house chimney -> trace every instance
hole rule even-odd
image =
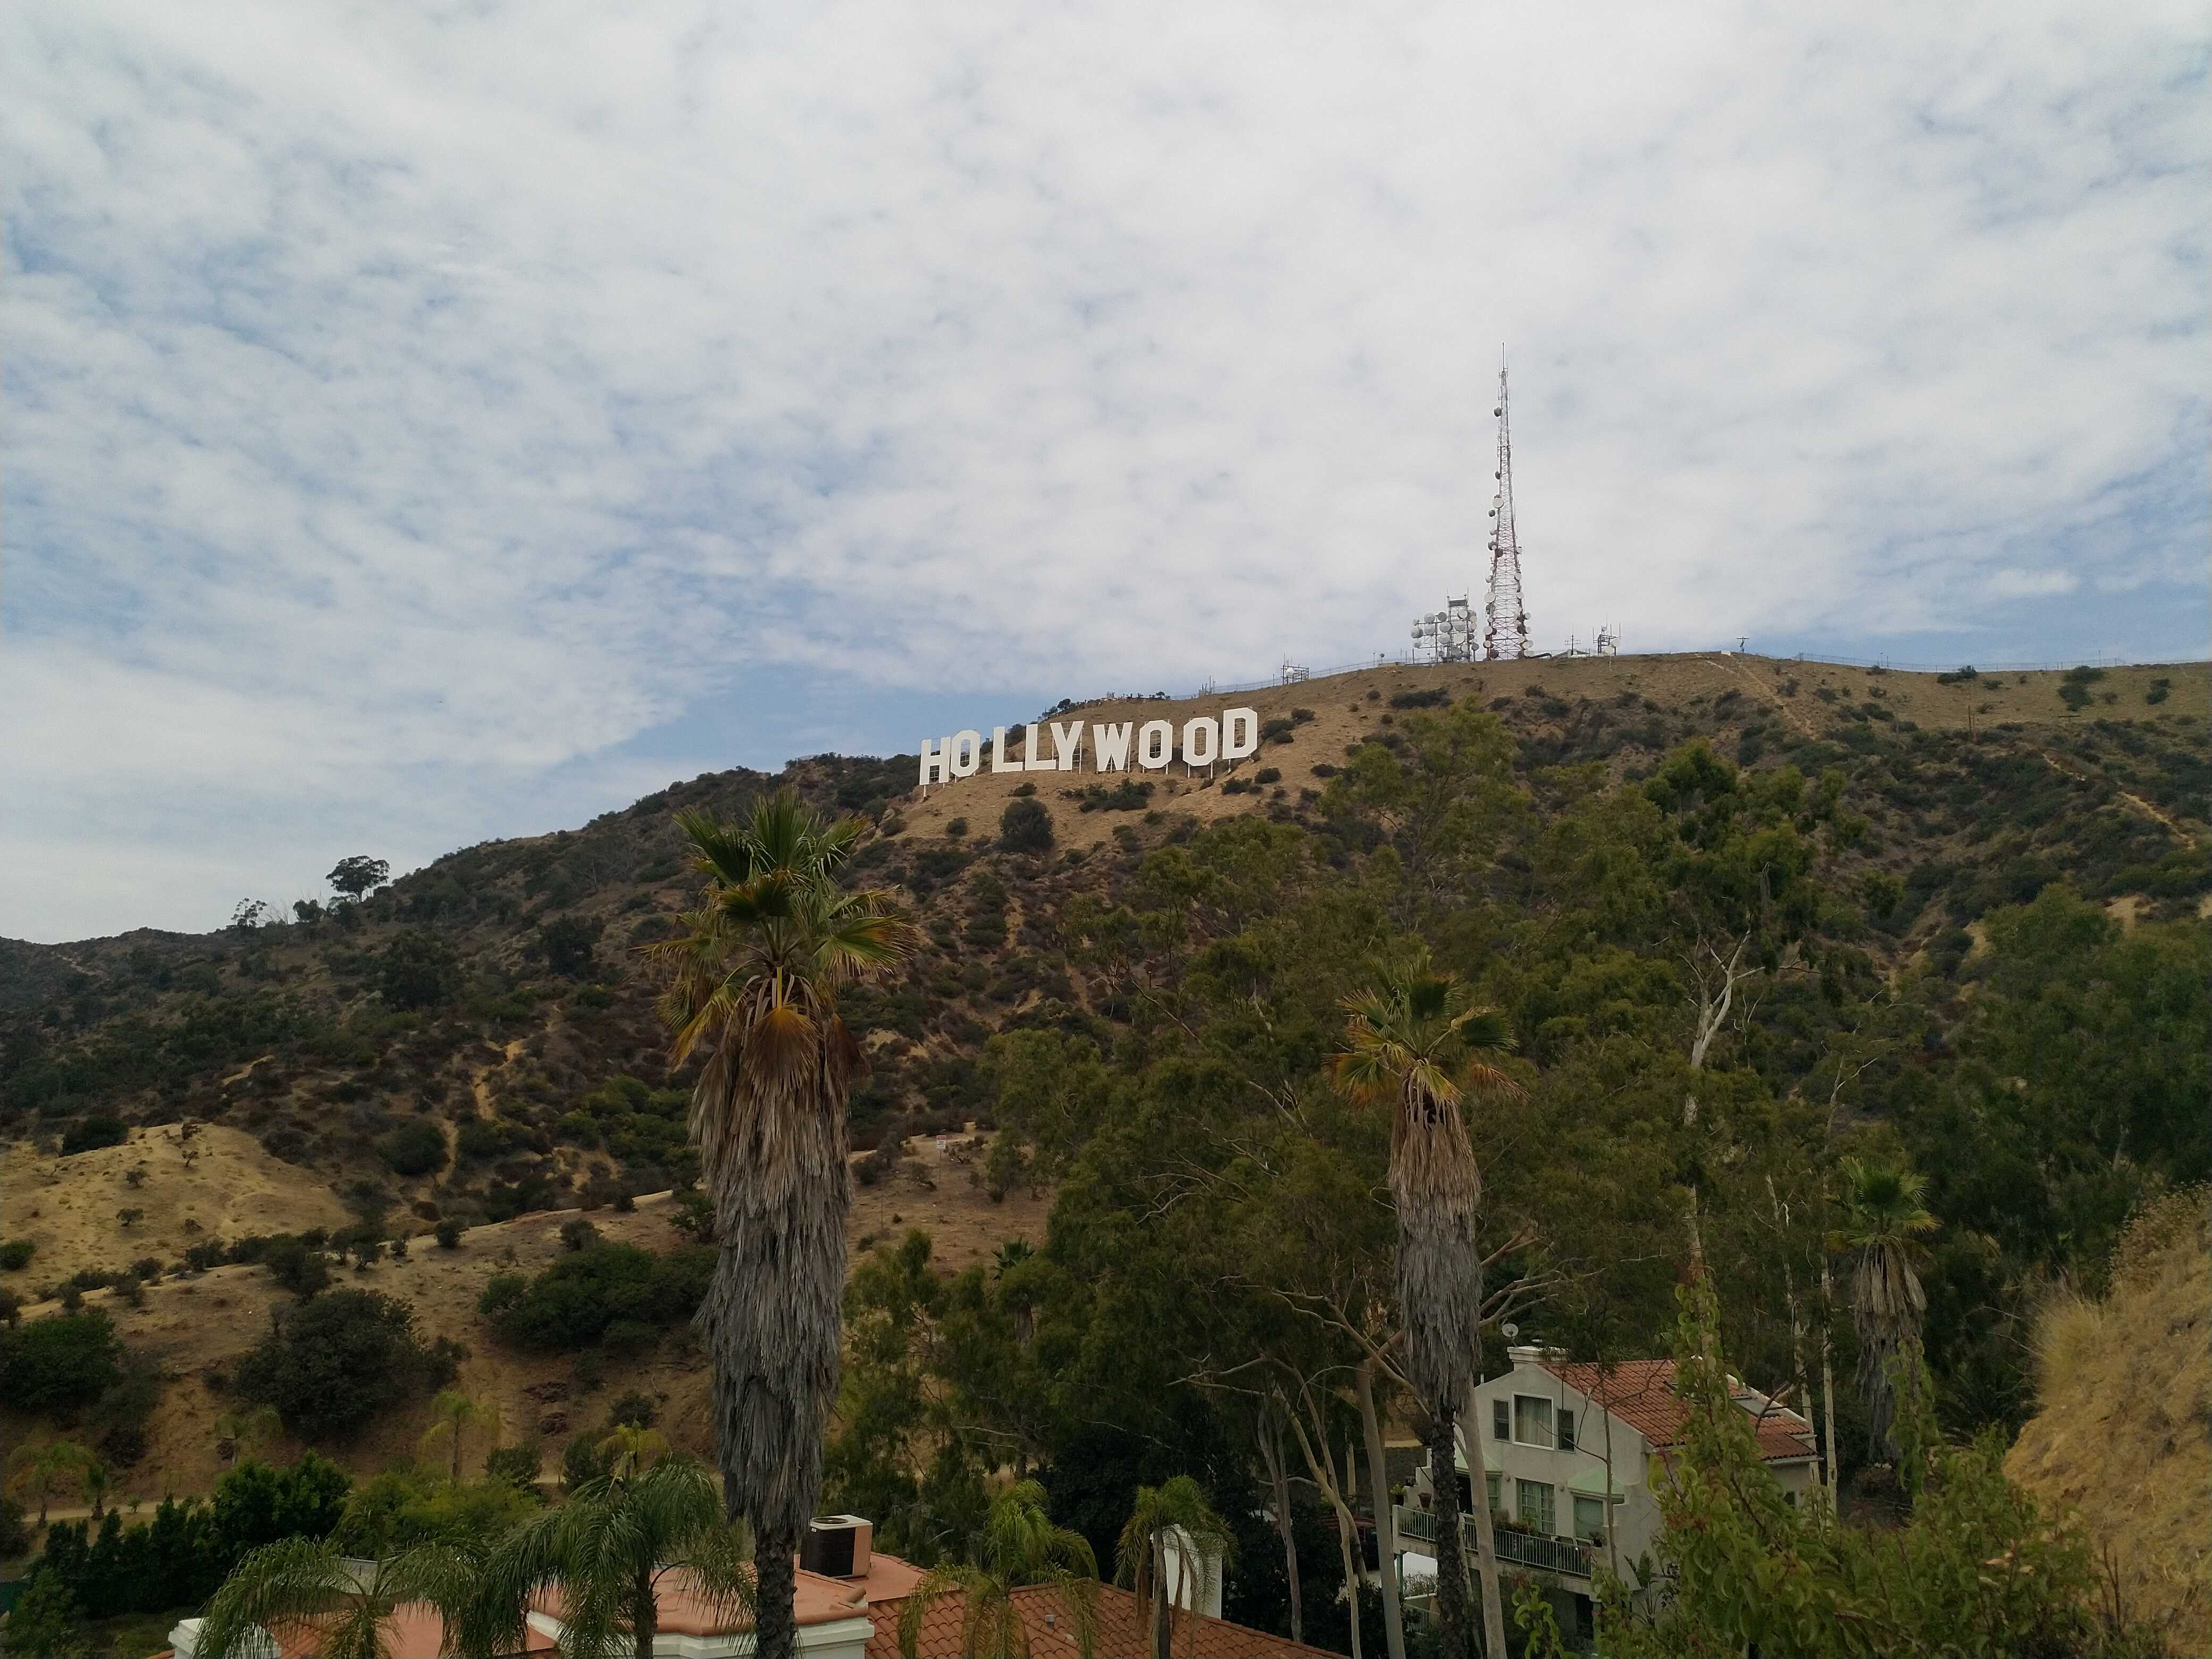
[[[1544,1351],[1539,1345],[1511,1346],[1507,1350],[1508,1358],[1516,1368],[1526,1365],[1535,1365],[1540,1364]]]

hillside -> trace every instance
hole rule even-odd
[[[2203,1188],[2176,1194],[2138,1219],[2117,1251],[2106,1293],[2094,1297],[2062,1291],[2044,1311],[2037,1333],[2040,1411],[2026,1426],[2007,1460],[2008,1474],[2042,1498],[2077,1509],[2092,1537],[2113,1547],[2112,1562],[2130,1613],[2155,1627],[2176,1656],[2212,1652],[2212,1546],[2208,1546],[2203,1502],[2212,1487],[2212,1244]]]
[[[996,1123],[1000,1100],[977,1060],[996,1032],[1063,1033],[1113,1051],[1153,986],[1173,983],[1196,958],[1165,954],[1138,973],[1097,947],[1097,921],[1159,902],[1158,856],[1237,821],[1296,827],[1320,872],[1356,872],[1392,831],[1330,788],[1364,755],[1405,755],[1414,723],[1454,707],[1493,716],[1539,832],[1602,793],[1630,789],[1690,742],[1761,777],[1790,765],[1823,784],[1823,920],[1764,1009],[1778,1035],[1746,1034],[1738,1062],[1793,1097],[1841,1030],[1889,1019],[1911,1047],[1916,1090],[1972,1015],[1990,914],[2064,881],[2130,927],[2203,915],[2212,886],[2202,721],[2212,681],[2204,664],[1970,679],[1715,654],[1375,670],[1188,703],[1106,701],[1079,710],[1085,720],[1171,718],[1251,705],[1267,737],[1258,757],[1213,778],[1171,769],[1124,791],[1085,775],[980,775],[919,793],[914,760],[812,757],[774,776],[737,769],[684,781],[580,829],[460,850],[357,902],[280,924],[192,937],[144,932],[51,947],[0,941],[0,1133],[7,1136],[4,1236],[36,1247],[28,1265],[0,1280],[24,1304],[75,1285],[97,1304],[135,1261],[161,1270],[120,1326],[171,1377],[130,1489],[203,1489],[216,1470],[206,1376],[257,1340],[277,1294],[258,1267],[203,1265],[251,1237],[307,1231],[416,1238],[409,1261],[374,1266],[358,1281],[414,1299],[426,1331],[468,1346],[464,1382],[502,1401],[510,1425],[536,1426],[574,1363],[522,1358],[490,1341],[474,1306],[489,1275],[550,1261],[576,1206],[611,1237],[669,1243],[665,1209],[641,1196],[684,1187],[696,1170],[682,1127],[689,1074],[670,1072],[639,945],[669,934],[690,890],[672,817],[684,806],[730,814],[777,782],[873,823],[853,877],[898,892],[928,936],[910,975],[848,1000],[876,1069],[852,1103],[855,1149],[910,1143],[922,1151],[862,1194],[855,1238],[921,1224],[936,1235],[940,1273],[984,1260],[1004,1237],[1043,1238],[1048,1180],[982,1176],[980,1158],[938,1171],[931,1136]],[[606,1366],[605,1386],[665,1394],[678,1438],[698,1440],[696,1361],[673,1339],[641,1362]],[[1032,784],[1054,830],[1048,850],[1000,846],[1001,815]],[[1532,1064],[1560,1065],[1583,1026],[1532,1005],[1523,1048]],[[413,1442],[414,1418],[380,1425],[347,1457],[362,1468]],[[1505,858],[1492,898],[1510,907],[1533,847]],[[452,1255],[422,1237],[445,1218],[474,1228]],[[1985,1416],[2012,1408],[1961,1359],[1960,1387],[1984,1389]],[[1235,904],[1193,902],[1218,933],[1244,913]],[[1892,1109],[1877,1097],[1856,1109],[1869,1122]]]

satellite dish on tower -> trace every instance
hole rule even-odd
[[[1517,1324],[1509,1322],[1501,1326],[1501,1333],[1510,1340],[1518,1337],[1520,1333]]]

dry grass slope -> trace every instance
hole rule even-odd
[[[600,1427],[611,1401],[635,1389],[659,1401],[662,1427],[679,1449],[712,1457],[709,1375],[696,1346],[678,1332],[638,1358],[606,1358],[588,1380],[578,1364],[584,1356],[523,1353],[499,1345],[476,1311],[479,1296],[495,1273],[538,1273],[563,1254],[560,1229],[580,1212],[565,1208],[467,1230],[457,1251],[438,1248],[428,1233],[412,1239],[407,1261],[385,1261],[366,1272],[335,1267],[334,1285],[374,1290],[411,1303],[425,1338],[448,1336],[469,1350],[457,1385],[500,1409],[504,1443],[537,1437],[545,1447],[547,1473],[556,1474],[568,1440]],[[216,1383],[264,1336],[271,1309],[292,1304],[261,1267],[241,1265],[162,1279],[147,1288],[143,1307],[131,1308],[106,1290],[86,1294],[85,1305],[106,1310],[127,1344],[153,1354],[171,1380],[149,1423],[147,1457],[117,1477],[116,1501],[155,1503],[165,1494],[210,1493],[226,1467],[217,1457],[215,1419],[239,1402]],[[856,1189],[848,1232],[851,1243],[893,1243],[915,1226],[931,1234],[933,1266],[947,1276],[989,1261],[1003,1242],[1018,1237],[1042,1245],[1049,1197],[1018,1188],[996,1203],[970,1176],[981,1155],[962,1144],[940,1155],[932,1137],[915,1137],[912,1152],[887,1180]],[[217,1227],[217,1211],[201,1204],[210,1237],[346,1224],[349,1216],[333,1196],[269,1159],[283,1187],[260,1186],[237,1197],[242,1212]],[[375,1421],[356,1443],[319,1448],[360,1476],[412,1452],[431,1419],[426,1401]],[[661,1251],[678,1243],[668,1195],[642,1197],[631,1214],[599,1209],[586,1218],[607,1238]],[[45,1437],[53,1425],[21,1413],[0,1411],[0,1446]],[[44,1163],[11,1158],[7,1188],[12,1219],[18,1176],[35,1192]],[[57,1248],[57,1261],[105,1267],[112,1255],[103,1247]],[[195,1170],[248,1170],[252,1160],[202,1158]],[[286,1462],[304,1448],[281,1439],[259,1455]],[[489,1446],[471,1435],[466,1461],[474,1467]],[[58,1312],[54,1303],[27,1306],[27,1318]],[[70,1158],[75,1192],[77,1170],[100,1152]],[[248,1136],[235,1136],[255,1158],[266,1159]],[[55,1516],[83,1512],[64,1501]],[[219,1139],[233,1133],[210,1127],[202,1136]],[[103,1199],[92,1213],[112,1216]]]
[[[2062,1292],[2046,1307],[2037,1334],[2042,1412],[2026,1427],[2007,1459],[2008,1474],[2038,1497],[2077,1508],[2093,1540],[2112,1545],[2130,1615],[2152,1624],[2175,1656],[2212,1654],[2212,1226],[2208,1226],[2207,1191],[2201,1188],[2173,1194],[2139,1218],[2116,1253],[2110,1289],[2102,1299]]]

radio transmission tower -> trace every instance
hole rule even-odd
[[[1505,369],[1502,363],[1497,404],[1493,411],[1498,422],[1498,449],[1489,550],[1492,554],[1487,597],[1487,624],[1484,637],[1484,657],[1488,659],[1526,658],[1529,653],[1529,635],[1522,595],[1520,556],[1514,514],[1508,385]]]

